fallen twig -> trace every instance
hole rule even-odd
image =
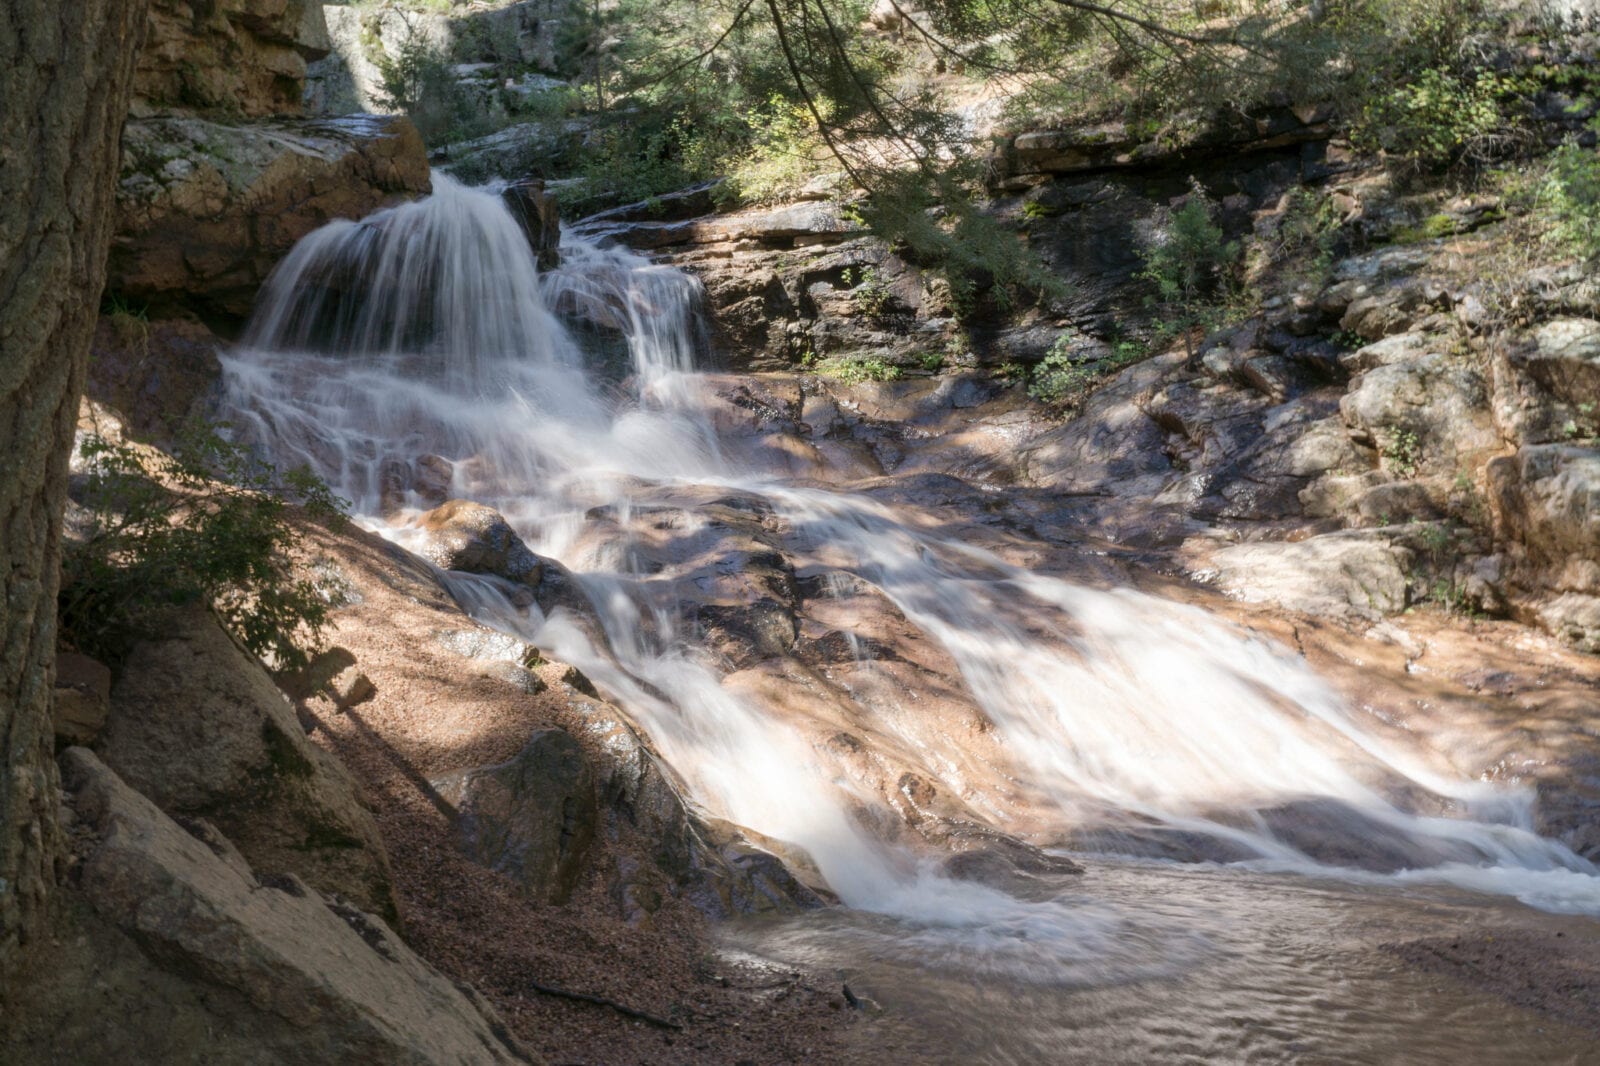
[[[655,1026],[681,1031],[683,1027],[680,1023],[654,1015],[603,996],[572,991],[534,981],[529,979],[526,984],[532,991],[549,996],[608,1007],[626,1016],[644,1021]]]

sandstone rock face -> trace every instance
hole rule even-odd
[[[571,0],[515,0],[511,3],[459,5],[449,12],[418,10],[402,11],[387,5],[330,4],[323,10],[330,51],[308,68],[305,94],[308,112],[325,115],[380,110],[381,80],[379,60],[400,55],[401,47],[411,40],[422,40],[456,65],[457,78],[468,89],[474,81],[483,81],[482,104],[493,105],[494,90],[514,93],[531,79],[537,86],[539,77],[525,75],[529,65],[547,71],[555,69],[561,20],[571,8]],[[507,73],[514,79],[510,91],[503,87]]]
[[[436,784],[442,796],[457,808],[458,830],[464,849],[478,861],[513,878],[529,895],[546,902],[563,903],[572,895],[597,825],[596,787],[593,774],[576,739],[559,728],[537,731],[517,757],[503,764],[471,770]]]
[[[454,984],[415,955],[382,921],[344,903],[328,900],[294,875],[258,878],[228,841],[202,822],[188,833],[84,748],[70,748],[62,758],[73,818],[77,892],[99,917],[135,939],[168,975],[141,998],[138,1016],[119,1027],[138,1031],[138,1043],[166,1062],[169,1054],[190,1054],[194,1013],[210,1020],[209,1044],[219,1060],[242,1062],[375,1062],[458,1066],[468,1063],[525,1063],[534,1061],[475,994]],[[116,976],[106,973],[96,983],[107,989]],[[123,1031],[112,1038],[133,1045],[133,1035]],[[80,1026],[63,1026],[72,1037],[85,1036]],[[76,1057],[58,1041],[54,1051]],[[78,1049],[91,1056],[104,1045]],[[107,1039],[102,1025],[93,1039]]]
[[[1497,542],[1502,545],[1509,562],[1508,582],[1522,594],[1522,615],[1588,651],[1600,651],[1600,448],[1574,445],[1547,444],[1524,447],[1513,456],[1496,459],[1489,466],[1490,505]]]
[[[107,291],[159,307],[175,305],[238,319],[249,313],[257,291],[275,264],[301,237],[334,218],[358,218],[395,200],[428,193],[432,185],[420,137],[406,119],[364,117],[296,123],[226,123],[183,116],[130,121],[124,133],[122,170],[117,195],[116,235],[110,256]]]
[[[673,781],[635,732],[604,704],[594,703],[586,728],[601,744],[606,756],[596,775],[603,820],[610,824],[625,823],[655,845],[651,863],[625,863],[611,889],[618,905],[628,920],[646,925],[666,893],[682,893],[702,912],[715,918],[817,906],[832,898],[818,878],[813,884],[801,879],[811,860],[802,853],[787,854],[788,864],[760,846],[760,837],[725,823],[708,825],[692,813]]]
[[[108,667],[87,656],[72,652],[59,652],[56,661],[56,675],[53,709],[57,742],[73,745],[87,745],[98,737],[106,722],[110,707],[111,673]]]
[[[1406,606],[1410,553],[1381,534],[1353,531],[1316,537],[1298,543],[1252,543],[1223,548],[1214,554],[1217,584],[1248,602],[1273,602],[1292,610],[1321,615],[1350,616],[1375,619]]]
[[[135,74],[133,115],[140,116],[176,109],[228,113],[253,117],[300,112],[307,61],[326,57],[331,47],[319,0],[155,0],[150,5],[147,37]]]
[[[258,662],[238,647],[207,612],[191,611],[173,616],[168,637],[136,644],[111,691],[111,716],[96,747],[99,754],[123,779],[172,816],[202,817],[216,824],[261,874],[295,874],[315,887],[341,896],[394,922],[398,918],[387,857],[371,814],[360,800],[349,774],[337,760],[307,739],[291,705]]]
[[[92,342],[86,394],[92,399],[120,413],[126,420],[126,428],[137,438],[162,446],[171,444],[194,417],[201,414],[222,371],[217,354],[224,344],[206,325],[187,317],[151,321],[124,313],[102,316]]]
[[[592,851],[596,841],[631,833],[649,844],[648,862],[625,857],[611,874],[610,894],[628,921],[645,926],[669,896],[682,896],[712,918],[815,906],[831,898],[818,876],[804,881],[810,858],[730,823],[704,820],[692,812],[673,781],[639,737],[576,670],[570,670],[564,689],[584,706],[587,738],[599,746],[598,757],[561,728],[538,730],[516,757],[502,764],[460,771],[432,782],[442,798],[456,809],[458,835],[463,850],[477,861],[514,879],[529,896],[547,903],[563,904],[594,866]],[[473,634],[447,633],[453,645]],[[525,655],[520,644],[505,655]]]
[[[1479,465],[1483,457],[1497,449],[1501,442],[1489,415],[1485,380],[1468,361],[1430,352],[1417,358],[1384,363],[1360,375],[1340,402],[1340,411],[1356,442],[1375,448],[1391,466],[1400,466],[1405,477],[1419,472],[1452,473],[1461,468]]]
[[[1221,151],[1235,153],[1262,152],[1327,140],[1331,110],[1278,108],[1249,117],[1238,116],[1236,122],[1221,122],[1200,136],[1197,145],[1163,145],[1143,136],[1120,122],[1058,130],[1034,130],[1011,136],[999,154],[1000,181],[1023,187],[1042,178],[1113,169],[1157,166],[1186,152]]]
[[[1496,415],[1508,434],[1533,445],[1600,436],[1600,321],[1576,318],[1558,318],[1497,346],[1494,368],[1498,388]]]
[[[537,586],[544,575],[544,562],[526,547],[503,516],[490,507],[466,500],[454,500],[421,515],[415,525],[427,535],[420,554],[443,569],[495,575],[514,582]]]
[[[543,180],[525,180],[511,183],[502,191],[502,198],[526,236],[541,269],[551,269],[559,264],[560,216],[556,199],[546,191]]]

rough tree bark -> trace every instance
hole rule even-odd
[[[48,899],[58,841],[56,776],[51,718],[61,517],[65,499],[67,460],[105,268],[114,184],[135,59],[145,27],[146,0],[0,0],[0,581],[4,581],[0,613],[0,971],[39,925]]]

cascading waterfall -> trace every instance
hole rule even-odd
[[[523,636],[591,676],[640,722],[708,810],[805,848],[846,903],[945,931],[975,949],[1078,959],[1104,950],[1127,929],[1124,917],[1102,905],[1024,902],[996,889],[941,877],[926,863],[869,836],[848,808],[858,797],[817,769],[807,743],[773,711],[726,689],[716,671],[694,654],[691,628],[645,593],[641,578],[579,549],[586,513],[596,506],[630,507],[647,487],[710,485],[761,496],[828,563],[873,584],[954,658],[970,691],[1039,786],[1059,805],[1062,830],[1167,831],[1208,837],[1255,866],[1354,879],[1438,881],[1517,897],[1542,908],[1600,914],[1600,870],[1531,830],[1528,795],[1455,778],[1373,736],[1301,662],[1203,613],[1131,591],[1091,590],[1015,568],[987,552],[915,530],[879,501],[787,482],[772,472],[741,469],[721,452],[694,377],[696,282],[625,251],[573,244],[563,267],[540,278],[523,236],[496,196],[436,176],[434,196],[354,223],[334,223],[308,236],[273,274],[245,340],[224,361],[230,422],[282,463],[308,462],[387,535],[406,543],[408,528],[378,519],[383,463],[433,453],[454,462],[452,493],[499,508],[537,552],[561,560],[576,573],[606,634],[602,647],[568,617],[513,605],[492,580],[450,575],[454,592],[479,618]],[[615,385],[586,370],[581,348],[558,314],[577,314],[625,337],[632,372]],[[1382,861],[1360,864],[1324,857],[1298,836],[1285,810],[1312,810],[1352,838],[1381,841]],[[1462,817],[1408,813],[1388,797],[1422,790]],[[953,765],[952,739],[929,732],[912,738],[936,765]]]

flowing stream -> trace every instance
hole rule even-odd
[[[451,493],[501,510],[534,551],[566,565],[590,602],[604,639],[565,611],[546,616],[495,580],[450,574],[453,593],[480,618],[578,666],[636,720],[707,811],[805,849],[849,912],[801,925],[805,959],[843,959],[847,943],[878,959],[892,941],[948,978],[950,969],[1061,988],[1133,980],[1150,968],[1187,967],[1215,953],[1220,918],[1158,903],[1163,882],[1191,901],[1207,878],[1239,922],[1276,885],[1341,883],[1343,893],[1457,890],[1513,898],[1545,911],[1600,916],[1600,870],[1531,828],[1531,795],[1458,777],[1442,760],[1378,734],[1296,657],[1194,609],[1129,590],[1090,589],[1021,569],[984,550],[927,531],[879,499],[805,483],[751,461],[716,432],[698,373],[697,281],[628,252],[569,237],[563,266],[540,277],[523,235],[496,195],[436,175],[434,196],[354,222],[334,222],[305,238],[272,276],[243,342],[224,359],[229,420],[280,464],[310,463],[375,528],[403,544],[417,536],[408,511],[382,518],[385,463],[436,454],[453,462]],[[1042,796],[1063,842],[1078,834],[1102,852],[1148,838],[1201,839],[1226,865],[1139,864],[1042,889],[953,879],[927,854],[884,838],[860,812],[883,804],[827,767],[782,702],[729,686],[717,661],[701,652],[691,618],[618,543],[588,536],[596,507],[624,514],[708,491],[761,500],[799,554],[823,571],[872,586],[951,659],[1012,760],[1000,773]],[[962,792],[963,740],[907,714],[896,717],[897,739]],[[622,369],[606,374],[591,337],[610,336]]]

